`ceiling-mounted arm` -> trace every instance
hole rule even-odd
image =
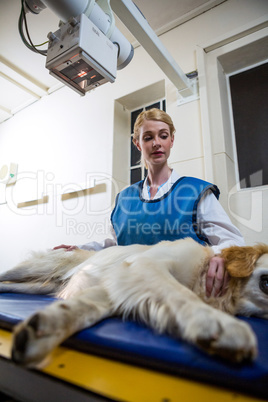
[[[38,15],[47,6],[63,21],[58,31],[49,34],[49,43],[48,50],[43,52],[47,54],[46,66],[55,77],[83,95],[88,91],[108,81],[114,82],[116,75],[116,70],[123,68],[131,61],[133,54],[133,47],[114,25],[110,2],[113,9],[120,19],[162,70],[178,90],[179,94],[178,104],[182,104],[198,98],[198,81],[197,72],[185,74],[164,46],[139,10],[131,0],[22,0],[22,12],[25,4],[26,10]],[[24,43],[31,49],[40,53],[32,43],[29,45],[25,39]]]
[[[133,47],[115,26],[113,14],[110,5],[110,0],[21,0],[23,18],[26,26],[25,13],[29,11],[35,14],[38,14],[47,7],[57,15],[61,20],[58,31],[48,33],[49,42],[47,51],[43,51],[42,54],[46,54],[46,66],[53,76],[83,96],[87,92],[107,82],[114,82],[116,77],[116,72],[128,65],[133,56]],[[30,50],[41,53],[30,40],[31,45],[27,42],[23,33],[23,21],[21,16],[19,22],[20,33],[23,41]]]
[[[180,95],[184,98],[196,96],[197,90],[197,82],[196,78],[188,78],[167,50],[139,10],[131,0],[111,0],[111,5],[113,10],[128,29],[141,45],[153,59],[166,75],[179,91]]]

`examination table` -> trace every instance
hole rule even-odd
[[[54,350],[48,363],[43,369],[26,369],[15,364],[10,360],[11,330],[16,323],[38,310],[42,309],[55,299],[45,296],[8,293],[2,293],[0,297],[0,391],[18,400],[40,402],[67,402],[94,401],[177,402],[208,402],[212,401],[221,402],[232,401],[239,402],[268,401],[268,321],[256,318],[243,319],[251,325],[258,338],[259,354],[255,362],[238,365],[225,362],[221,359],[209,356],[193,346],[165,335],[157,335],[151,330],[137,323],[116,318],[106,319],[92,327],[84,330],[69,339],[61,346]]]

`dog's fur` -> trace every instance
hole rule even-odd
[[[232,316],[236,314],[251,315],[268,318],[268,246],[262,245],[251,247],[230,247],[222,252],[230,278],[227,291],[223,296],[207,298],[205,288],[206,275],[213,252],[210,247],[204,247],[190,239],[171,242],[165,241],[153,246],[136,245],[111,247],[97,252],[93,252],[77,249],[73,251],[57,250],[40,253],[34,253],[32,257],[0,276],[0,292],[16,292],[46,294],[53,294],[64,300],[57,301],[15,327],[12,354],[14,361],[29,366],[34,366],[44,359],[51,350],[72,334],[94,324],[104,318],[112,315],[131,316],[161,333],[165,332],[190,342],[210,353],[238,362],[256,357],[257,345],[254,333],[246,323]]]

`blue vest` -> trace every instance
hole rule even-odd
[[[209,244],[208,239],[201,234],[196,222],[197,206],[201,198],[209,188],[218,199],[220,193],[217,187],[212,184],[193,177],[182,177],[174,183],[171,189],[159,199],[153,200],[146,200],[142,198],[142,194],[143,180],[127,188],[117,195],[115,207],[111,215],[111,221],[116,234],[119,245],[140,244],[152,245],[164,240],[169,240],[171,241],[182,238],[190,237],[202,244]]]

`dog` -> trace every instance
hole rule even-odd
[[[54,295],[59,299],[19,324],[14,328],[12,351],[12,359],[19,364],[30,367],[37,367],[54,348],[71,335],[107,317],[118,315],[124,318],[131,317],[144,323],[159,333],[166,333],[191,343],[208,353],[236,362],[255,359],[257,352],[257,343],[255,335],[248,324],[238,319],[233,315],[256,316],[268,319],[268,245],[257,245],[253,247],[231,247],[223,250],[221,255],[225,261],[225,265],[230,277],[226,293],[219,297],[207,297],[205,287],[206,275],[213,252],[209,246],[203,246],[188,238],[171,242],[164,241],[152,246],[141,245],[119,246],[110,247],[97,252],[78,249],[67,251],[62,249],[39,253],[33,253],[31,257],[14,268],[0,275],[0,292],[16,292]]]

